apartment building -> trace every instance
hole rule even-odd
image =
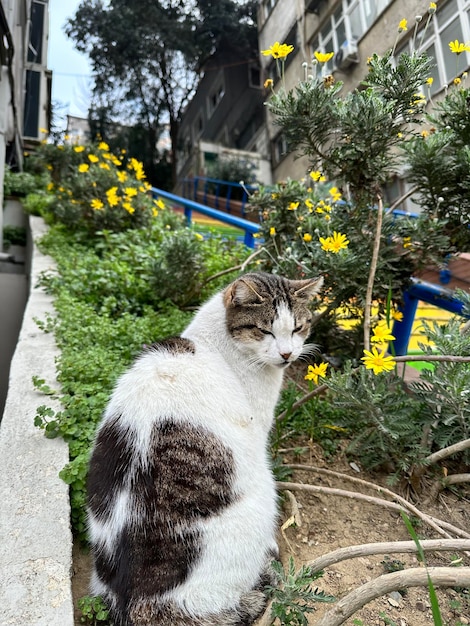
[[[398,54],[411,46],[416,16],[422,16],[415,45],[435,59],[437,65],[432,75],[433,81],[431,92],[433,99],[438,99],[457,74],[456,58],[449,48],[448,43],[457,39],[462,42],[470,42],[470,0],[438,0],[436,13],[425,30],[430,2],[424,0],[260,0],[258,12],[259,50],[267,49],[276,41],[293,45],[295,50],[286,58],[285,73],[285,84],[287,89],[293,88],[311,67],[305,68],[302,64],[310,64],[315,51],[335,53],[330,62],[322,66],[321,70],[325,75],[330,74],[343,82],[345,92],[356,88],[367,73],[366,60],[375,52],[381,54],[395,45],[399,21],[407,18],[409,29],[401,34],[396,49]],[[309,162],[304,158],[296,159],[294,154],[289,153],[283,134],[268,112],[266,123],[270,146],[273,180],[281,180],[288,177],[301,178],[306,172]],[[261,56],[261,63],[264,78],[272,78],[276,84],[278,79],[275,60],[268,56]],[[407,189],[404,180],[396,180],[390,190],[390,201],[402,194]],[[459,74],[470,66],[470,53],[464,51],[459,60]]]
[[[0,28],[1,32],[0,45],[1,71],[0,82],[0,207],[3,203],[3,179],[5,163],[11,166],[21,168],[24,149],[38,142],[41,137],[40,128],[49,128],[51,112],[51,73],[47,68],[47,48],[49,20],[49,9],[48,0],[0,0]]]
[[[266,183],[271,183],[269,152],[269,144],[266,133],[264,104],[265,96],[257,49],[245,50],[242,55],[235,45],[225,43],[219,47],[205,64],[201,72],[201,79],[196,92],[185,112],[180,126],[178,152],[178,178],[180,183],[185,178],[208,174],[212,162],[219,158],[237,158],[252,162],[257,172],[258,179]],[[177,191],[182,190],[179,183]]]

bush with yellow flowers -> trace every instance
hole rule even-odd
[[[382,56],[375,54],[367,60],[367,74],[358,88],[345,94],[342,83],[323,73],[321,68],[334,54],[316,52],[310,70],[306,67],[305,78],[294,89],[286,90],[283,76],[285,59],[293,47],[277,43],[261,53],[274,58],[279,68],[279,82],[267,81],[272,93],[266,105],[274,121],[281,129],[291,151],[309,158],[309,166],[302,181],[285,181],[269,188],[261,188],[250,198],[250,207],[260,215],[263,241],[258,257],[264,269],[299,279],[323,275],[325,280],[313,328],[313,340],[321,347],[304,374],[309,385],[315,385],[338,411],[335,423],[351,438],[349,452],[371,467],[387,464],[400,478],[406,476],[417,490],[433,452],[468,439],[470,367],[469,325],[461,334],[461,319],[440,328],[427,328],[423,359],[430,359],[434,349],[443,360],[421,373],[420,381],[405,385],[393,347],[393,321],[404,317],[399,305],[412,276],[425,265],[445,266],[447,256],[470,247],[470,125],[468,113],[469,89],[465,87],[466,72],[455,79],[437,105],[432,102],[429,92],[433,62],[424,52],[395,54],[396,43],[408,26],[405,18],[399,22],[395,45]],[[422,209],[418,217],[397,214],[385,201],[385,186],[405,171],[414,188],[408,193]],[[470,44],[449,42],[450,51],[457,55],[470,50]],[[428,27],[437,5],[430,3],[424,29]],[[470,316],[470,295],[461,292],[460,299],[467,303],[466,316]],[[468,464],[470,457],[468,447],[458,458]],[[416,41],[420,16],[412,40]]]
[[[158,201],[152,199],[149,193],[151,187],[146,179],[142,163],[134,158],[127,159],[124,151],[117,156],[110,152],[108,144],[103,141],[97,144],[75,145],[43,143],[32,158],[35,162],[29,167],[37,170],[41,165],[49,171],[51,180],[47,189],[54,195],[54,200],[50,205],[47,212],[51,219],[61,222],[72,230],[83,230],[92,235],[103,230],[119,232],[132,228],[138,228],[148,225],[151,218],[158,213]]]

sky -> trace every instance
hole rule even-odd
[[[62,105],[66,105],[63,110],[64,119],[67,114],[80,117],[87,117],[91,88],[91,70],[87,56],[80,53],[76,50],[72,41],[65,34],[63,29],[67,18],[72,17],[81,1],[79,0],[49,0],[49,34],[48,57],[48,68],[53,71],[52,88],[52,98],[54,103],[58,102]],[[59,125],[65,126],[65,121]]]

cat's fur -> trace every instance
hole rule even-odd
[[[116,624],[131,626],[240,626],[252,624],[265,606],[264,585],[274,582],[270,563],[276,555],[276,492],[267,452],[267,441],[286,366],[309,349],[303,345],[310,329],[309,299],[320,289],[323,280],[292,281],[266,273],[244,274],[202,306],[181,337],[162,341],[148,348],[118,382],[99,427],[90,463],[88,485],[88,518],[94,565],[92,592],[103,597],[109,605]]]

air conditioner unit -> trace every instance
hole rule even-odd
[[[359,63],[359,57],[357,43],[354,41],[345,41],[334,57],[334,63],[337,68],[342,70],[346,69],[352,65]]]

